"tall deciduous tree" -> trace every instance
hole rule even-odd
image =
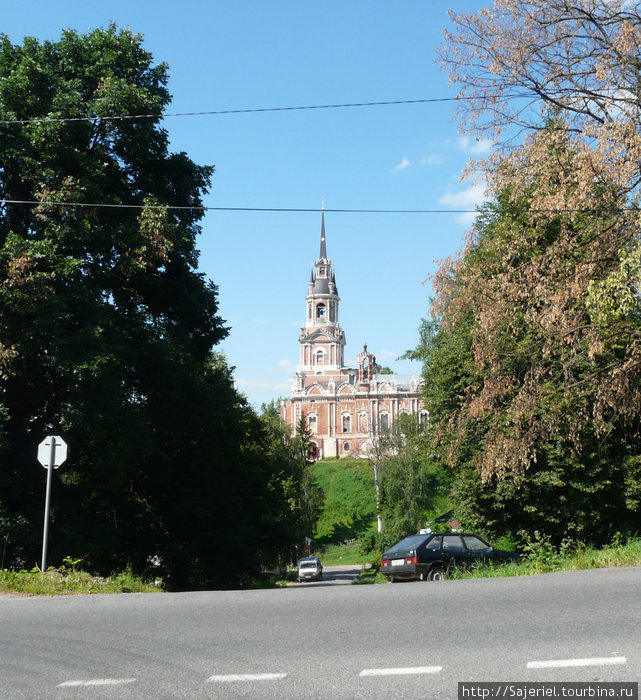
[[[218,313],[217,288],[199,272],[196,238],[200,231],[202,196],[210,185],[213,167],[196,165],[185,153],[172,153],[160,119],[169,101],[166,64],[154,64],[139,35],[112,27],[83,35],[66,30],[59,41],[41,43],[29,37],[19,46],[0,36],[0,438],[0,533],[9,533],[5,564],[34,564],[42,519],[43,473],[35,458],[35,448],[47,433],[63,434],[69,445],[69,458],[53,487],[50,562],[71,554],[106,572],[129,565],[143,572],[152,560],[174,586],[234,585],[277,558],[291,534],[276,527],[285,498],[278,486],[278,459],[261,448],[268,435],[236,390],[224,359],[211,351],[228,333]]]
[[[469,171],[482,175],[497,206],[483,214],[462,255],[442,266],[436,278],[435,320],[424,347],[432,419],[437,429],[442,457],[458,469],[457,493],[460,507],[473,521],[545,530],[603,540],[608,530],[637,527],[634,513],[639,491],[638,440],[641,411],[641,346],[639,332],[639,214],[637,206],[641,176],[641,92],[639,88],[641,21],[637,4],[621,0],[495,0],[492,7],[474,14],[451,13],[455,30],[445,33],[440,57],[454,84],[460,85],[457,107],[461,128],[479,138],[492,138],[495,149],[487,159],[470,163]]]
[[[637,234],[624,220],[600,207],[603,185],[595,181],[591,195],[594,204],[587,212],[534,213],[529,210],[539,183],[532,178],[532,198],[522,197],[517,208],[509,190],[499,196],[497,204],[485,211],[461,256],[441,268],[435,282],[434,324],[427,335],[425,375],[429,407],[440,453],[459,475],[455,485],[457,516],[498,533],[501,529],[546,531],[560,539],[564,534],[602,542],[612,531],[638,528],[639,451],[637,438],[640,426],[638,348],[633,336],[626,344],[604,341],[602,321],[592,311],[594,286],[607,284],[619,269],[617,254]],[[547,133],[533,139],[528,155],[537,170],[558,162],[569,174],[576,154],[565,131],[554,129],[554,149]],[[641,329],[640,320],[628,314],[625,322],[635,337]],[[524,169],[531,163],[521,149]]]
[[[484,176],[492,194],[509,191],[510,203],[517,206],[524,196],[537,216],[547,211],[589,211],[595,207],[595,183],[600,185],[598,208],[618,214],[602,235],[620,244],[619,249],[608,249],[608,260],[617,259],[617,265],[637,256],[641,242],[637,233],[641,221],[638,204],[641,193],[641,16],[638,3],[621,0],[495,0],[492,7],[474,14],[450,13],[455,30],[446,32],[439,56],[453,83],[460,87],[456,109],[462,129],[481,138],[490,137],[496,145],[490,158],[471,164],[470,169]],[[639,350],[634,348],[623,356],[618,370],[625,375],[630,368],[633,377],[619,384],[633,390],[635,373]],[[603,341],[610,342],[615,332],[618,345],[626,342],[625,325],[602,326]],[[566,156],[557,161],[552,155],[567,136],[559,131],[572,135],[571,169]],[[592,293],[594,305],[617,285],[621,293],[622,278],[616,275],[609,286],[594,286]],[[627,265],[626,281],[629,296],[641,283],[639,268]],[[638,404],[638,397],[624,395],[623,390],[618,399],[625,406]],[[557,118],[552,129],[543,117],[551,114]],[[619,226],[628,233],[611,234]],[[543,157],[538,159],[533,150],[538,149]],[[636,345],[636,336],[626,338]],[[542,132],[532,141],[531,133]],[[518,137],[526,134],[524,145]]]
[[[495,157],[504,158],[515,142],[510,138],[521,132],[542,130],[542,114],[559,113],[571,131],[582,136],[577,164],[595,176],[619,183],[625,191],[636,192],[641,181],[640,154],[641,92],[639,78],[641,63],[641,19],[638,3],[622,0],[495,0],[491,7],[475,13],[449,12],[455,29],[445,32],[439,55],[452,83],[459,86],[457,113],[462,128],[479,137],[496,139]]]

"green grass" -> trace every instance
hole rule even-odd
[[[323,508],[312,547],[315,555],[319,556],[324,566],[347,564],[365,564],[369,559],[368,555],[362,555],[358,541],[375,526],[376,515],[373,470],[371,464],[365,459],[345,458],[325,460],[315,463],[312,467],[314,476],[325,494]]]
[[[312,467],[314,477],[324,491],[325,496],[321,516],[317,525],[316,541],[319,546],[339,542],[361,536],[367,532],[376,516],[373,471],[371,464],[365,459],[346,458],[338,460],[326,460],[315,463]]]
[[[641,538],[633,538],[626,544],[611,545],[598,549],[576,544],[568,552],[548,551],[544,557],[536,549],[519,562],[496,567],[490,566],[481,566],[453,572],[451,578],[470,578],[531,575],[556,571],[579,570],[641,566]]]
[[[373,567],[369,569],[364,569],[353,579],[352,584],[356,585],[386,583],[387,579],[384,575],[380,573],[376,567]]]
[[[601,568],[605,568],[635,566],[641,566],[641,538],[636,538],[631,540],[626,544],[618,545],[614,545],[598,550],[586,548],[579,548],[571,557],[569,561],[572,569]]]
[[[163,590],[160,584],[146,582],[128,571],[113,575],[107,578],[94,576],[84,571],[67,570],[63,569],[51,569],[46,572],[42,572],[38,570],[25,571],[0,570],[0,591],[36,596],[48,595],[77,594],[120,593],[131,592],[158,592]]]
[[[358,541],[355,542],[337,545],[328,545],[324,547],[322,551],[316,551],[315,555],[321,559],[323,566],[345,565],[358,564],[364,564],[369,561],[370,556],[361,553]]]

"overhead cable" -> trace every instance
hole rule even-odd
[[[206,206],[150,204],[129,204],[89,203],[79,202],[0,199],[0,206],[9,205],[48,206],[142,210],[147,209],[153,210],[198,211],[268,212],[285,213],[320,213],[379,214],[477,214],[482,213],[477,209],[385,209],[353,208],[256,207],[228,206]],[[639,213],[641,209],[637,207],[620,207],[609,209],[582,209],[570,208],[548,209],[507,209],[505,213],[556,214],[568,214],[572,213],[595,214],[599,213],[606,214]]]
[[[276,112],[335,109],[398,105],[419,104],[461,101],[471,98],[454,96],[454,97],[433,98],[345,103],[313,105],[255,108],[165,113],[150,113],[119,115],[97,115],[81,117],[48,117],[28,119],[0,120],[0,125],[51,123],[92,121],[113,121],[122,120],[153,119],[169,117],[207,116]],[[508,97],[519,97],[519,95],[509,95]]]

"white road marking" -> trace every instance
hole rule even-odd
[[[442,670],[442,666],[426,666],[422,667],[409,667],[389,668],[367,669],[362,670],[359,675],[360,677],[369,676],[404,675],[437,673]]]
[[[101,679],[79,680],[72,680],[61,683],[56,687],[69,687],[92,686],[108,686],[126,684],[135,682],[136,678],[124,678],[120,679]]]
[[[214,675],[208,678],[206,682],[232,682],[253,681],[276,680],[287,677],[287,673],[260,673],[258,674],[240,674],[218,675]]]
[[[527,668],[551,668],[568,667],[591,666],[614,665],[626,664],[626,657],[620,656],[619,657],[585,658],[568,659],[541,661],[531,661],[527,663]]]

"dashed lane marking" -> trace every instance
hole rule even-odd
[[[240,674],[218,675],[214,675],[208,678],[206,682],[232,682],[255,681],[278,680],[286,677],[288,673],[259,673],[257,674]]]
[[[420,674],[431,674],[440,672],[442,670],[442,666],[425,666],[421,667],[411,667],[385,668],[365,669],[360,672],[359,676],[363,677],[368,676],[407,675]]]
[[[111,686],[127,684],[135,682],[136,678],[123,678],[119,679],[101,679],[79,680],[71,680],[61,683],[56,687],[70,687],[93,686]]]
[[[590,666],[619,665],[627,663],[626,657],[620,656],[615,657],[563,659],[558,660],[536,661],[531,661],[527,663],[527,668],[552,668]]]

